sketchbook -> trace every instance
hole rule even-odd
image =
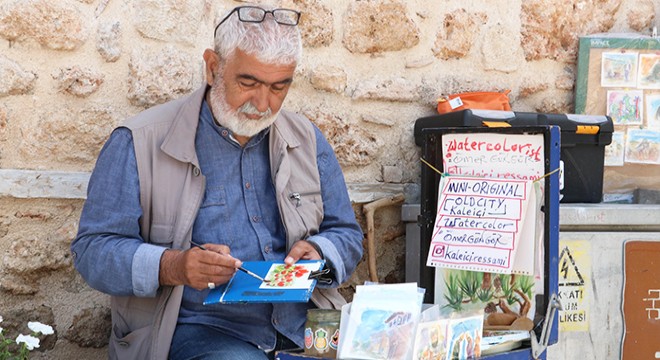
[[[325,264],[325,260],[301,260],[292,265],[287,265],[283,262],[263,261],[246,261],[242,263],[244,268],[262,277],[267,281],[263,282],[241,271],[237,271],[227,284],[210,291],[205,300],[204,305],[221,303],[225,304],[238,303],[270,303],[293,302],[308,302],[317,282],[315,275]]]

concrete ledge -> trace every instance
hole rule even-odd
[[[85,199],[90,172],[70,172],[39,170],[5,169],[0,169],[0,196],[4,197],[25,198],[81,199]],[[403,192],[404,184],[373,183],[367,184],[347,183],[350,198],[353,203],[366,203]]]
[[[654,204],[560,204],[560,231],[656,231],[660,230],[660,205]]]
[[[6,196],[18,198],[44,198],[67,199],[85,199],[90,173],[84,172],[69,172],[38,170],[0,169],[0,196]]]

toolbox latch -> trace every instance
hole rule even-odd
[[[508,123],[503,121],[482,121],[482,125],[486,127],[493,128],[511,127],[511,124]]]
[[[576,134],[585,134],[594,135],[599,133],[600,127],[597,125],[577,125],[576,132]]]

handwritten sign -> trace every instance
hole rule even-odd
[[[527,180],[512,180],[455,176],[443,176],[440,183],[438,205],[435,225],[427,265],[477,271],[530,274],[533,270],[534,221],[525,224],[530,202],[535,203],[535,195],[532,182]],[[527,253],[516,261],[516,253],[523,243],[527,243],[526,249],[531,249],[531,253]]]
[[[463,134],[445,134],[442,141],[443,153],[443,167],[445,172],[456,175],[466,175],[493,178],[528,180],[534,180],[544,175],[544,150],[543,135],[487,133],[465,133]]]

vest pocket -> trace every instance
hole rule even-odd
[[[302,191],[300,192],[293,192],[289,193],[288,197],[302,221],[305,228],[305,237],[318,233],[318,225],[322,222],[323,216],[323,203],[320,191]]]
[[[164,246],[173,242],[173,224],[159,224],[153,223],[151,226],[149,237],[150,242],[157,245]]]
[[[149,351],[151,333],[153,329],[151,325],[150,325],[137,329],[126,334],[123,334],[115,324],[112,329],[110,343],[111,348],[109,357],[115,359],[146,359]]]
[[[207,187],[205,191],[204,198],[201,206],[202,208],[212,206],[222,206],[226,205],[226,195],[224,186],[217,186],[215,187]]]

